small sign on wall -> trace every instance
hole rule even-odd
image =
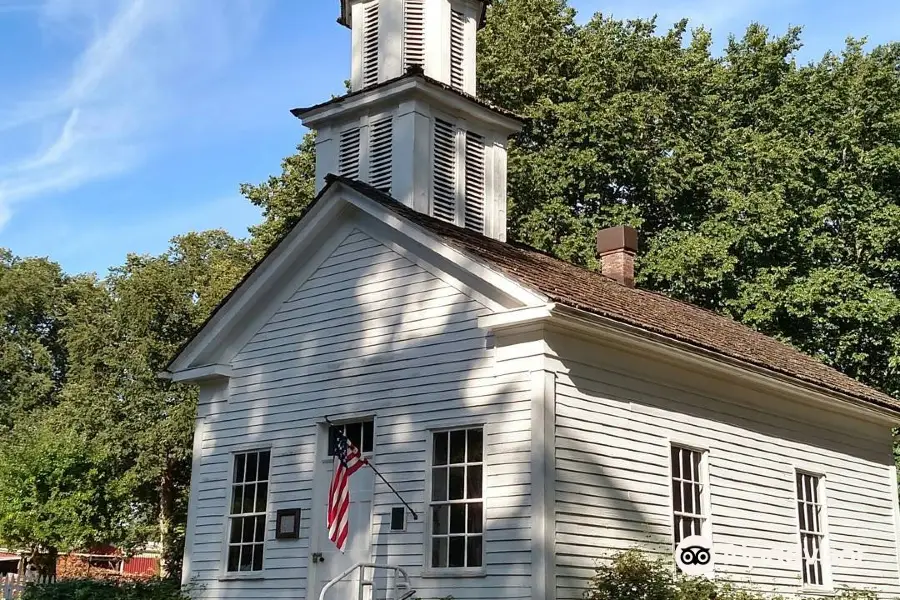
[[[276,539],[298,539],[299,535],[301,512],[300,508],[292,509],[281,509],[276,512]]]

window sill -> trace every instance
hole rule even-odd
[[[219,575],[218,581],[256,581],[265,579],[265,575],[261,572],[252,572],[248,573],[227,573]]]
[[[465,568],[449,569],[430,569],[426,570],[421,574],[421,578],[425,579],[444,578],[482,578],[488,576],[485,568]]]

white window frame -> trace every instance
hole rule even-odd
[[[426,431],[427,436],[425,502],[425,527],[423,545],[423,577],[484,577],[487,573],[487,544],[486,540],[487,526],[487,502],[489,495],[487,481],[487,472],[489,464],[488,439],[489,433],[487,425],[482,422],[472,422],[449,425],[431,428]],[[432,499],[434,456],[434,434],[473,429],[481,429],[482,435],[482,493],[481,499],[482,509],[482,563],[480,567],[432,567],[432,507],[434,503]],[[467,463],[466,465],[479,463]]]
[[[229,467],[228,474],[223,538],[222,543],[222,558],[219,579],[263,579],[267,570],[266,555],[266,548],[268,540],[269,517],[268,513],[271,502],[272,486],[272,474],[274,451],[271,446],[250,446],[235,448],[229,455]],[[267,485],[265,504],[265,510],[261,512],[234,514],[231,513],[233,499],[234,487],[239,484],[234,483],[234,472],[236,459],[239,455],[258,454],[265,452],[269,452],[269,467],[266,480],[258,480],[254,483],[265,481]],[[265,529],[262,543],[263,549],[263,561],[261,570],[239,571],[228,571],[228,562],[230,549],[233,545],[230,541],[231,527],[233,519],[238,518],[258,517],[263,515]]]
[[[711,500],[709,478],[709,449],[705,447],[672,439],[667,446],[667,462],[669,497],[670,530],[672,537],[673,546],[677,544],[676,525],[678,516],[686,516],[690,518],[700,518],[700,535],[711,539],[712,528],[711,513]],[[675,473],[672,466],[672,454],[675,449],[700,454],[699,469],[700,501],[701,513],[684,513],[676,510],[675,505],[674,485],[676,480]],[[682,508],[684,498],[682,492]],[[680,476],[679,481],[684,482]],[[684,514],[675,514],[680,512]]]
[[[798,563],[801,584],[804,590],[819,591],[831,591],[833,585],[831,577],[830,551],[829,546],[826,477],[825,473],[821,471],[799,468],[795,467],[793,471],[793,508],[795,516],[797,529],[797,546],[800,552]],[[801,527],[800,514],[800,503],[805,501],[801,496],[802,492],[799,484],[801,477],[810,477],[816,480],[816,500],[815,505],[819,507],[819,521],[820,531],[814,533],[810,530],[805,530]],[[808,583],[804,581],[806,576],[805,572],[804,543],[806,535],[818,535],[820,539],[819,549],[822,578],[821,583]]]

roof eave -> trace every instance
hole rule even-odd
[[[491,105],[476,98],[452,89],[438,81],[423,75],[419,72],[412,71],[398,77],[311,107],[291,109],[292,115],[301,120],[305,126],[314,129],[323,120],[335,114],[370,107],[372,103],[372,94],[378,94],[383,102],[391,101],[396,102],[399,96],[406,96],[418,93],[438,101],[443,105],[467,112],[480,114],[493,125],[507,131],[510,136],[521,131],[524,125],[524,119],[516,114]]]

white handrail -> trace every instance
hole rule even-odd
[[[392,599],[398,600],[398,592],[410,592],[410,587],[409,576],[403,568],[387,565],[382,565],[374,563],[357,563],[327,583],[322,589],[319,596],[319,600],[325,600],[326,593],[339,582],[359,570],[359,577],[358,600],[363,600],[363,590],[366,585],[373,585],[373,581],[364,579],[365,570],[370,568],[374,570],[382,569],[395,572]],[[410,597],[408,593],[402,597]],[[402,582],[398,580],[402,577]]]

